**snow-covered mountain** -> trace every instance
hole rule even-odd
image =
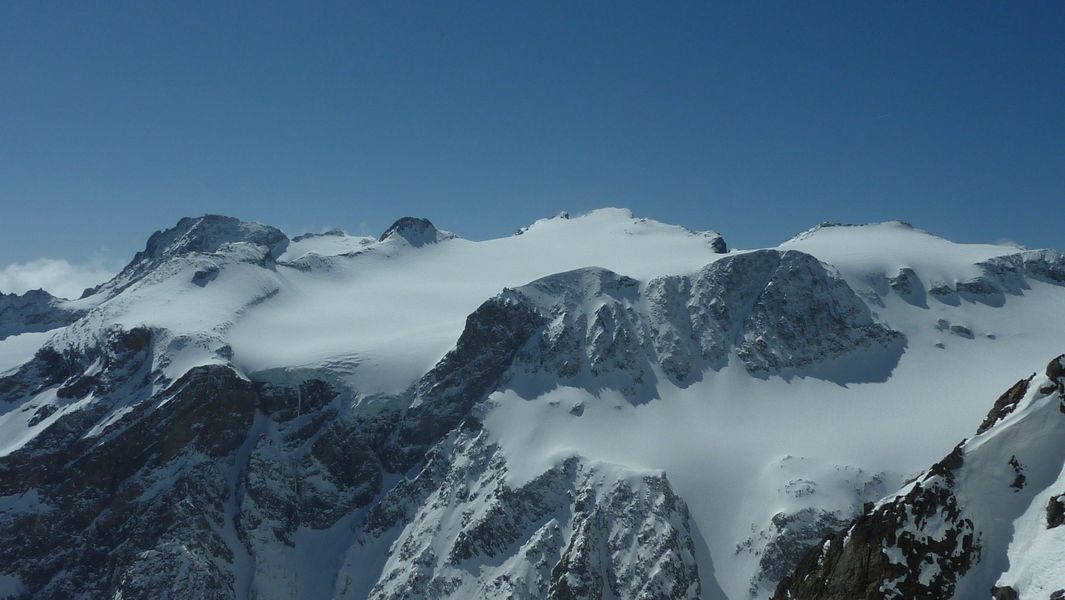
[[[43,333],[70,324],[85,313],[69,308],[63,300],[55,297],[42,289],[28,291],[21,295],[0,293],[0,340],[13,336],[28,333]]]
[[[885,578],[869,596],[936,584],[929,597],[991,597],[991,585],[1044,599],[1065,541],[1035,525],[1037,509],[1059,496],[1065,451],[1051,416],[1056,376],[1011,389],[982,425],[995,394],[1065,349],[1065,257],[1054,251],[953,243],[899,222],[855,226],[821,225],[770,249],[729,250],[722,236],[635,218],[627,210],[607,209],[538,221],[510,237],[474,243],[415,218],[402,218],[379,237],[352,237],[339,231],[289,238],[276,228],[219,216],[188,218],[154,235],[119,275],[73,301],[33,296],[0,299],[0,597],[69,598],[696,598],[853,597],[818,593],[857,584],[832,565],[852,565],[854,551],[878,556]],[[898,521],[921,492],[958,498],[949,520]],[[974,540],[963,560],[932,542],[952,528]],[[1024,479],[1022,489],[997,490],[1000,461]],[[933,553],[943,557],[937,572],[898,567]],[[878,547],[887,520],[906,529]],[[981,434],[951,451],[978,426]]]

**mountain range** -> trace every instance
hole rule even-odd
[[[663,224],[615,208],[540,220],[505,238],[471,242],[419,218],[403,217],[376,238],[335,231],[290,237],[275,227],[216,215],[187,218],[153,235],[118,275],[72,300],[40,292],[0,295],[0,598],[421,599],[521,598],[582,599],[1065,599],[1065,255],[1006,244],[958,244],[899,221],[859,225],[824,223],[768,249],[731,249],[722,234]]]

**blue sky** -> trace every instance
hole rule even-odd
[[[505,235],[541,216],[614,204],[663,221],[719,230],[737,247],[772,245],[823,220],[861,222],[899,218],[958,241],[1016,240],[1028,246],[1061,246],[1065,193],[1065,3],[864,3],[383,2],[379,3],[73,3],[16,1],[0,3],[0,267],[47,257],[82,265],[124,262],[156,230],[185,215],[217,212],[274,224],[292,233],[338,227],[357,233],[378,233],[399,215],[422,216],[474,240]]]

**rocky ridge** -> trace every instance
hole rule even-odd
[[[1060,567],[1059,505],[1065,479],[1060,441],[1065,438],[1065,355],[1050,362],[1042,379],[1024,378],[998,400],[974,437],[959,443],[951,453],[897,493],[869,506],[850,526],[826,538],[802,558],[795,572],[779,584],[774,599],[822,599],[899,598],[928,599],[989,597],[1000,598],[1051,598],[1065,588],[1065,577]],[[1029,537],[1015,535],[1021,529],[1032,533]]]

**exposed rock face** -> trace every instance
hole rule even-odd
[[[1002,395],[998,398],[985,419],[978,428],[977,433],[983,433],[1010,414],[1015,409],[1017,405],[1026,394],[1030,383],[1035,374],[1033,373],[1030,377],[1019,381]]]
[[[714,251],[720,254],[724,254],[728,252],[728,247],[724,237],[711,231],[711,239],[710,244]]]
[[[802,600],[882,598],[930,599],[965,598],[990,593],[996,598],[1046,597],[1065,580],[1027,579],[1025,574],[1047,567],[1024,564],[1060,560],[1060,548],[1050,555],[1030,550],[1054,543],[1028,535],[1016,542],[1013,527],[1024,528],[1026,522],[1045,522],[1048,529],[1059,520],[1055,496],[1048,502],[1037,498],[1062,484],[1058,479],[1064,459],[1058,439],[1065,431],[1065,417],[1058,412],[1065,380],[1060,357],[1048,365],[1048,378],[1033,390],[1029,385],[1032,378],[1018,382],[999,399],[973,439],[958,445],[950,454],[895,495],[871,506],[850,526],[827,538],[803,558],[795,572],[780,583],[773,598]],[[999,561],[1007,554],[1026,557],[1003,565]],[[1027,464],[1043,464],[1038,473],[1025,473]]]
[[[183,591],[210,591],[209,597],[232,594],[234,582],[228,567],[221,567],[233,552],[215,528],[225,528],[225,507],[228,485],[221,459],[234,453],[242,444],[256,408],[248,385],[221,368],[193,371],[169,390],[166,410],[153,410],[143,403],[120,418],[106,431],[106,444],[95,436],[83,437],[86,414],[74,413],[19,450],[0,458],[0,481],[5,483],[4,496],[33,496],[39,510],[16,513],[0,529],[2,559],[9,572],[17,573],[26,594],[41,598],[66,598],[82,594],[104,598],[123,591],[123,581],[132,588],[122,597],[147,597],[160,591],[144,589],[151,581],[132,577],[137,569],[199,564],[205,568],[191,570],[175,584]],[[161,560],[153,567],[144,564],[153,557]]]
[[[13,335],[30,332],[43,332],[70,324],[82,316],[85,312],[65,307],[61,301],[43,290],[31,290],[21,295],[0,293],[0,340]]]
[[[486,302],[468,317],[466,326],[456,345],[416,386],[415,397],[410,407],[375,419],[376,427],[390,429],[380,449],[384,464],[393,472],[405,472],[421,460],[427,450],[449,431],[461,423],[476,403],[495,390],[518,351],[529,341],[543,321],[543,317],[523,304],[504,295]]]
[[[791,513],[778,513],[773,516],[769,526],[758,533],[757,541],[762,543],[760,549],[755,546],[756,538],[752,536],[737,548],[737,553],[745,551],[760,551],[758,571],[752,580],[750,591],[752,596],[758,594],[764,585],[778,582],[788,575],[810,548],[820,542],[824,537],[837,531],[850,522],[835,511],[822,510],[810,507]]]
[[[757,374],[801,368],[861,349],[888,349],[900,351],[904,340],[902,334],[875,323],[868,308],[843,280],[830,274],[821,263],[811,256],[797,251],[758,251],[715,262],[703,269],[693,282],[693,296],[705,310],[693,330],[699,334],[703,352],[715,360],[722,349],[710,339],[708,332],[719,330],[736,345],[738,354],[750,372]],[[736,314],[735,307],[751,306],[747,314]],[[717,327],[712,326],[709,319],[716,321]]]
[[[823,373],[817,368],[838,359],[870,352],[885,358],[883,364],[895,364],[906,342],[903,335],[876,322],[869,310],[845,282],[828,272],[816,259],[802,252],[765,250],[729,256],[713,262],[693,276],[656,278],[642,287],[635,280],[601,269],[584,269],[552,276],[504,293],[503,298],[529,306],[545,323],[534,342],[522,349],[515,366],[516,371],[547,372],[570,385],[589,385],[619,389],[632,398],[646,398],[655,387],[653,366],[659,366],[674,382],[684,386],[699,378],[705,368],[723,368],[734,352],[749,372],[760,377],[798,373],[831,378],[837,375]]]
[[[335,391],[321,381],[310,380],[297,387],[284,388],[250,382],[225,365],[197,366],[173,383],[163,375],[165,352],[174,337],[168,332],[145,328],[121,329],[109,328],[93,343],[41,349],[35,358],[0,382],[0,406],[8,419],[20,414],[39,433],[20,445],[4,439],[8,452],[0,458],[0,571],[15,579],[23,596],[38,598],[98,597],[155,598],[162,596],[220,598],[242,597],[254,587],[246,566],[252,563],[263,575],[254,577],[258,598],[289,597],[302,591],[294,568],[294,538],[299,528],[324,529],[369,502],[381,487],[381,469],[372,452],[350,439],[352,422],[338,416]]]
[[[428,453],[426,467],[414,478],[400,483],[368,513],[363,526],[363,535],[346,560],[351,566],[368,559],[361,548],[376,548],[382,539],[396,539],[382,574],[367,594],[372,599],[501,597],[514,598],[614,598],[637,599],[699,598],[701,591],[687,509],[661,473],[636,473],[609,465],[590,464],[573,457],[516,489],[506,484],[506,461],[472,418]],[[344,598],[361,598],[367,593],[346,580],[339,587]]]
[[[1051,498],[1048,502],[1046,512],[1047,528],[1052,529],[1060,526],[1065,523],[1065,493]]]
[[[994,586],[991,591],[992,600],[1019,600],[1020,596],[1015,589],[1009,586]]]

